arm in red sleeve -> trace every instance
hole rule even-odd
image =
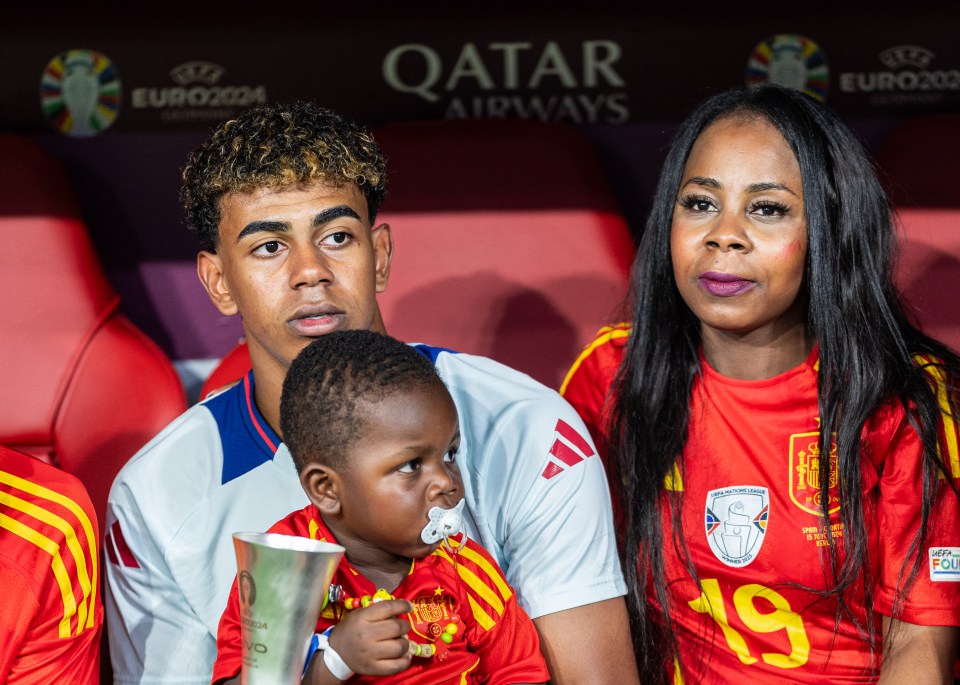
[[[242,660],[242,639],[240,617],[240,610],[237,581],[235,577],[228,599],[226,607],[219,623],[217,637],[217,657],[214,667],[212,680],[213,684],[238,676],[241,670]]]
[[[607,422],[609,415],[609,398],[612,385],[623,356],[630,331],[630,324],[619,324],[615,326],[601,328],[594,341],[587,345],[572,365],[560,389],[560,393],[580,415],[586,425],[601,456],[606,464],[608,447]]]
[[[16,569],[12,568],[4,561],[0,559],[0,586],[3,590],[0,594],[0,653],[0,683],[5,683],[17,659],[39,605],[30,586]]]
[[[469,541],[466,549],[461,551],[461,563],[469,563],[474,581],[487,587],[483,592],[475,592],[476,586],[469,591],[472,597],[464,597],[463,607],[471,606],[471,615],[461,616],[467,624],[466,638],[480,658],[478,669],[480,680],[488,685],[504,685],[520,683],[544,683],[550,678],[546,663],[540,651],[538,636],[533,622],[518,604],[515,594],[507,583],[502,571],[485,549]]]

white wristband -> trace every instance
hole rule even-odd
[[[352,677],[354,673],[341,657],[329,643],[329,637],[334,627],[332,626],[322,633],[315,634],[316,644],[316,648],[323,651],[323,661],[329,672],[336,678],[342,681],[346,680]]]
[[[341,657],[328,642],[323,651],[323,661],[329,672],[336,678],[342,681],[346,680],[352,677],[354,673]]]

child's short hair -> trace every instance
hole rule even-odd
[[[291,453],[299,473],[310,463],[318,461],[336,468],[344,467],[345,456],[352,442],[357,438],[365,416],[365,404],[401,391],[409,392],[437,386],[445,387],[434,365],[414,348],[393,338],[367,330],[347,330],[333,332],[319,337],[302,350],[290,366],[282,388],[280,423],[283,439]]]

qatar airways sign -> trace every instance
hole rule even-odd
[[[630,119],[625,81],[617,69],[623,53],[620,44],[611,40],[586,40],[574,44],[549,41],[538,43],[522,41],[516,42],[464,43],[455,54],[448,49],[442,50],[423,43],[410,43],[397,46],[387,52],[382,63],[383,78],[390,88],[441,108],[444,118],[525,118],[574,123],[622,123]]]

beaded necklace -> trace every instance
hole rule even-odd
[[[328,591],[327,600],[329,604],[340,605],[347,611],[369,606],[374,603],[394,599],[394,596],[382,588],[377,589],[374,595],[364,595],[360,597],[353,597],[347,596],[341,585],[332,585]],[[428,643],[420,643],[410,640],[410,654],[415,657],[421,657],[428,658],[434,656],[437,652],[437,645]],[[450,645],[459,631],[459,627],[455,621],[444,626],[437,638],[446,645]],[[458,618],[454,617],[458,622]]]

